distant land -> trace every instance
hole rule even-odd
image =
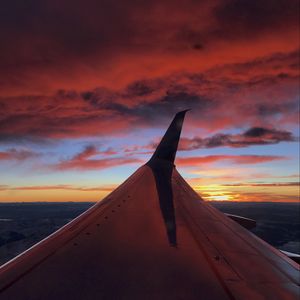
[[[66,202],[62,203],[37,202],[33,203],[0,203],[0,265],[8,261],[58,229],[86,210],[95,203],[88,202]],[[300,203],[294,203],[239,202],[229,202],[209,202],[215,207],[224,212],[251,218],[257,220],[257,227],[252,232],[275,247],[284,250],[300,254]]]

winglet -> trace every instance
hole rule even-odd
[[[152,170],[155,179],[159,200],[160,207],[166,230],[169,243],[171,247],[177,247],[176,220],[173,199],[172,179],[172,174],[174,167],[174,162],[177,150],[185,114],[189,110],[184,110],[176,114],[174,118],[151,158],[147,164]]]
[[[186,112],[190,110],[191,109],[188,109],[177,113],[174,118],[162,139],[156,149],[153,155],[150,160],[151,161],[155,159],[160,159],[168,161],[172,163],[174,163],[175,158],[179,141],[182,127],[184,119]]]

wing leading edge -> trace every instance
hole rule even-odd
[[[299,295],[299,266],[284,255],[249,232],[201,199],[184,180],[173,165],[185,112],[176,115],[174,119],[150,161],[139,169],[120,186],[103,200],[49,237],[0,268],[0,300],[71,299],[218,299],[297,299]]]

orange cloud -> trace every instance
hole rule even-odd
[[[238,187],[244,186],[261,187],[284,187],[299,186],[300,184],[299,182],[275,182],[271,183],[237,183],[227,184],[223,184],[223,186]]]
[[[110,192],[116,188],[116,186],[114,185],[109,185],[94,187],[86,187],[70,185],[59,185],[31,186],[16,186],[0,185],[0,191],[31,191],[56,190],[60,190],[90,192],[96,192],[94,191],[101,192]]]

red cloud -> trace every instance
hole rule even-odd
[[[99,154],[99,151],[97,151],[96,147],[92,145],[88,146],[83,150],[83,151],[73,157],[75,158],[71,159],[75,161],[80,161],[85,160],[91,157],[92,156]]]
[[[295,125],[298,121],[299,72],[297,67],[299,63],[298,50],[249,60],[243,63],[234,63],[215,66],[202,72],[194,70],[172,73],[167,76],[156,76],[141,80],[138,76],[126,86],[121,88],[95,88],[83,91],[79,89],[73,90],[60,91],[48,95],[34,96],[4,97],[0,98],[0,105],[3,116],[0,120],[0,141],[21,141],[25,139],[33,141],[39,138],[65,138],[74,137],[123,135],[137,127],[162,126],[167,124],[166,120],[171,118],[177,111],[187,107],[193,109],[189,114],[188,130],[192,131],[196,128],[200,128],[208,132],[214,132],[230,128],[239,128],[249,126],[263,128],[272,128],[274,123],[283,125],[290,124]]]
[[[235,164],[255,164],[269,162],[277,160],[280,160],[287,159],[287,157],[281,156],[276,156],[254,155],[243,155],[239,156],[229,155],[209,155],[211,156],[195,157],[182,158],[177,158],[176,161],[179,166],[188,167],[195,167],[204,164],[209,164],[214,163],[220,161],[228,161]]]
[[[202,71],[215,65],[236,60],[240,62],[276,52],[294,50],[298,44],[298,1],[294,0],[261,1],[257,0],[248,0],[241,3],[235,0],[199,1],[188,0],[183,3],[177,0],[137,2],[133,1],[120,2],[92,1],[87,5],[83,0],[75,1],[65,0],[58,5],[49,0],[45,0],[42,4],[33,3],[28,5],[11,2],[2,7],[3,16],[0,20],[0,30],[1,46],[0,65],[1,87],[5,94],[22,95],[26,94],[52,92],[60,88],[85,90],[98,85],[119,88],[137,79],[161,76],[180,70]]]
[[[244,127],[250,123],[253,127],[268,128],[273,122],[296,124],[298,114],[296,101],[289,99],[297,99],[298,87],[298,80],[289,78],[285,79],[286,83],[275,81],[261,87],[259,82],[250,87],[245,83],[239,83],[234,94],[228,91],[225,83],[218,87],[207,86],[207,91],[195,90],[198,78],[186,82],[184,86],[174,87],[174,83],[168,79],[163,82],[164,86],[149,103],[144,103],[142,98],[138,98],[135,104],[126,103],[127,100],[119,95],[112,95],[109,102],[103,102],[102,95],[95,92],[94,99],[85,99],[79,94],[73,95],[73,99],[65,95],[50,97],[33,98],[28,103],[22,98],[9,99],[14,102],[14,106],[6,105],[6,100],[0,98],[0,104],[3,103],[2,111],[5,117],[0,120],[0,141],[16,141],[28,138],[30,142],[35,137],[45,138],[49,137],[54,138],[113,135],[123,135],[137,127],[142,128],[152,126],[156,127],[166,123],[178,110],[188,107],[193,107],[188,124],[190,132],[196,128],[201,128],[207,131],[217,131],[229,128]],[[274,88],[279,94],[275,97],[266,94]],[[259,101],[252,98],[256,93],[260,96]],[[231,107],[228,112],[227,108],[230,97],[235,98],[229,101]],[[203,85],[213,85],[208,82]],[[245,91],[248,95],[243,98]],[[30,103],[34,103],[33,107]]]
[[[93,146],[88,146],[81,152],[70,159],[62,161],[52,167],[57,170],[95,170],[104,169],[117,166],[141,162],[141,160],[134,158],[124,158],[120,157],[104,158],[91,158],[101,153]]]
[[[3,9],[4,18],[0,18],[0,32],[1,46],[0,55],[1,99],[0,141],[18,140],[22,138],[45,137],[57,138],[123,134],[136,127],[160,126],[177,111],[183,108],[193,108],[190,119],[190,127],[204,129],[211,132],[231,128],[250,126],[263,127],[277,122],[283,125],[287,123],[295,125],[298,120],[298,105],[299,55],[297,0],[271,1],[246,0],[242,5],[235,0],[199,1],[151,1],[136,3],[130,1],[122,4],[92,1],[88,7],[80,0],[75,3],[66,0],[58,6],[52,1],[46,0],[40,5],[16,6],[15,2],[7,3]],[[58,22],[44,22],[51,19]],[[82,6],[86,7],[83,13]]]
[[[55,165],[55,169],[60,170],[68,170],[72,169],[83,170],[97,170],[109,168],[113,167],[127,164],[131,164],[140,162],[142,161],[137,159],[131,158],[133,159],[125,158],[110,158],[106,159],[97,159],[79,160],[75,160],[63,161]]]

